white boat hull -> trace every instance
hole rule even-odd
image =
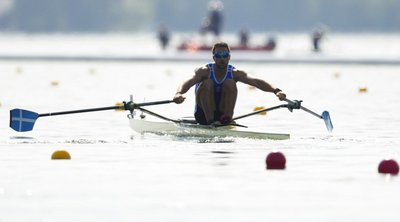
[[[221,137],[234,137],[256,139],[284,140],[290,138],[290,134],[271,133],[257,132],[237,130],[234,128],[228,126],[224,127],[211,128],[207,126],[191,124],[182,123],[164,122],[158,122],[150,121],[139,119],[130,119],[130,127],[135,131],[139,133],[151,133],[163,135],[170,135],[182,137],[204,137],[208,138]]]

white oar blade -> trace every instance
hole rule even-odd
[[[12,109],[14,110],[10,110],[10,127],[16,131],[21,132],[31,131],[32,130],[36,120],[39,116],[39,114],[31,111],[20,109]]]
[[[324,111],[322,114],[322,116],[328,131],[331,132],[332,132],[333,128],[333,126],[331,120],[330,115],[328,111]]]

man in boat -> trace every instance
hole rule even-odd
[[[199,124],[206,125],[218,124],[219,123],[226,124],[230,122],[234,113],[234,109],[237,97],[237,88],[236,83],[241,82],[255,87],[266,92],[274,93],[280,100],[284,100],[287,96],[278,88],[273,87],[270,83],[258,78],[252,77],[242,70],[239,70],[229,64],[230,58],[230,49],[227,43],[223,42],[215,43],[212,49],[214,63],[210,63],[197,68],[193,76],[185,81],[179,86],[175,95],[173,101],[178,104],[182,103],[186,99],[183,95],[193,86],[195,85],[196,101],[195,113],[194,115],[196,120]]]

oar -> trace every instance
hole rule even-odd
[[[133,110],[143,106],[147,106],[165,104],[174,102],[171,100],[164,100],[162,101],[149,102],[143,103],[123,102],[123,105],[105,107],[86,109],[67,111],[48,113],[38,114],[38,113],[22,109],[16,109],[10,110],[10,127],[16,131],[20,132],[24,132],[32,130],[36,120],[41,117],[70,114],[100,111],[118,109],[129,110]]]
[[[171,119],[167,117],[166,117],[151,111],[140,107],[136,108],[141,111],[154,116],[167,121],[170,121],[176,123],[180,123],[184,121]]]
[[[232,119],[232,121],[240,119],[254,115],[264,112],[266,112],[277,109],[282,108],[288,108],[288,104],[284,104],[276,106],[268,108],[267,108],[260,110],[250,113],[239,116],[236,117]]]
[[[300,109],[301,109],[319,118],[324,120],[326,127],[329,132],[332,132],[333,128],[332,121],[331,123],[330,115],[328,111],[323,111],[322,115],[320,115],[302,106],[301,106],[299,101],[292,101],[288,99],[286,99],[284,100],[290,104],[298,104]]]

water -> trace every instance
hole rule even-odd
[[[301,110],[296,110],[292,113],[284,109],[272,111],[265,116],[254,116],[239,121],[257,131],[291,133],[291,139],[284,141],[268,141],[241,139],[230,139],[207,142],[198,139],[136,134],[129,128],[126,112],[107,111],[39,118],[32,132],[18,133],[8,127],[10,108],[22,108],[40,113],[109,106],[133,96],[136,102],[171,99],[179,83],[190,75],[202,63],[188,62],[143,62],[129,63],[17,61],[0,61],[0,221],[229,221],[399,221],[399,180],[397,176],[385,176],[377,173],[378,163],[385,158],[393,158],[399,161],[400,143],[398,110],[400,102],[399,66],[371,65],[334,65],[234,63],[238,67],[267,80],[285,91],[290,99],[302,99],[304,106],[318,113],[326,109],[330,112],[335,131],[330,135],[325,128],[323,121]],[[251,112],[255,106],[273,106],[281,103],[272,95],[263,93],[240,84],[236,115]],[[193,90],[183,105],[171,104],[151,107],[152,110],[173,118],[191,115],[193,111]],[[272,151],[282,151],[287,159],[287,170],[270,171],[265,169],[265,156]],[[397,48],[399,43],[392,36],[369,36],[349,35],[346,42],[360,42],[359,50],[366,39],[384,38],[389,45],[383,48]],[[84,46],[93,52],[116,50],[111,43],[129,37],[94,37],[94,43],[104,39],[111,44],[99,47]],[[51,153],[59,149],[67,150],[73,159],[68,161],[51,161]],[[59,48],[57,53],[84,53],[71,50],[71,37],[67,37],[65,46]],[[373,53],[360,52],[359,56],[378,56],[386,50],[376,47]],[[38,38],[39,44],[33,54],[53,44]],[[152,45],[153,38],[140,41],[139,49],[143,44]],[[284,38],[305,39],[302,35],[281,37]],[[400,52],[392,50],[390,57],[397,58]],[[157,53],[158,48],[151,48],[146,53]],[[330,42],[344,42],[341,37]],[[343,56],[357,56],[355,52]],[[364,93],[360,92],[361,87],[368,90]],[[60,44],[63,37],[57,36]],[[3,36],[2,44],[8,39]],[[309,47],[303,42],[303,49]]]

